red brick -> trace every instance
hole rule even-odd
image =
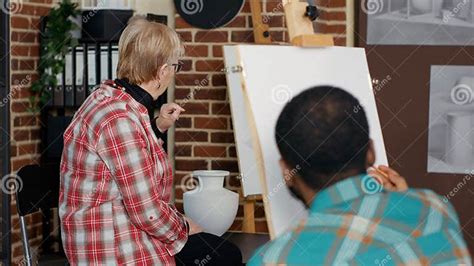
[[[16,16],[12,16],[11,19],[11,27],[14,28],[18,28],[23,29],[28,28],[29,24],[29,20],[27,18],[23,17]]]
[[[36,33],[28,32],[21,32],[13,31],[11,35],[11,38],[12,42],[30,43],[34,43],[36,41],[37,35]]]
[[[40,129],[32,129],[30,132],[30,136],[31,140],[40,139],[41,137],[41,133]]]
[[[175,25],[176,29],[187,28],[191,28],[194,26],[192,26],[185,21],[182,17],[176,17],[175,20]]]
[[[260,233],[264,232],[268,232],[268,228],[267,221],[256,221],[255,226],[256,232]]]
[[[175,124],[176,126],[176,128],[191,128],[192,124],[192,122],[191,118],[186,117],[182,117],[177,120]]]
[[[198,60],[196,63],[196,69],[197,71],[206,72],[217,72],[221,71],[224,66],[224,64],[222,60]]]
[[[316,0],[315,4],[318,6],[333,7],[345,7],[346,5],[346,0]]]
[[[195,102],[191,103],[185,103],[181,106],[186,110],[183,114],[187,115],[204,114],[209,114],[209,103],[205,102],[200,102],[198,103]]]
[[[15,127],[26,126],[33,126],[38,125],[38,122],[37,117],[33,116],[23,116],[21,117],[15,117],[14,120],[14,125]]]
[[[235,146],[230,146],[232,147],[228,147],[228,157],[237,157],[237,154]]]
[[[176,170],[184,171],[188,170],[189,171],[199,170],[203,170],[207,169],[208,165],[207,161],[205,160],[192,160],[176,159],[175,162],[175,166]]]
[[[225,86],[227,85],[226,80],[226,76],[223,74],[215,74],[213,75],[212,76],[212,85],[215,86]]]
[[[11,162],[11,169],[12,171],[16,171],[20,169],[22,167],[26,165],[31,164],[38,163],[38,161],[34,159],[26,158],[28,159],[12,159]]]
[[[185,55],[191,57],[207,57],[208,55],[209,46],[205,45],[186,45],[185,48]]]
[[[218,170],[225,170],[231,172],[238,173],[239,171],[238,164],[236,160],[213,160],[211,163],[211,169]]]
[[[178,142],[207,142],[208,140],[209,133],[205,131],[190,131],[178,130],[176,131],[175,132],[175,141]]]
[[[49,7],[43,6],[33,5],[25,3],[24,4],[23,2],[22,7],[19,13],[27,15],[41,16],[45,16],[49,13],[50,9]]]
[[[27,111],[29,106],[30,106],[29,102],[13,102],[11,105],[11,111],[14,112],[20,113],[25,112]]]
[[[19,154],[17,155],[34,154],[36,153],[36,146],[38,146],[34,143],[30,143],[26,144],[23,144],[18,146],[18,150]]]
[[[41,23],[41,19],[39,18],[31,18],[30,21],[31,19],[29,26],[30,29],[39,31],[40,29]]]
[[[11,53],[12,57],[17,56],[28,56],[29,54],[29,47],[27,46],[12,45],[11,48]]]
[[[240,12],[243,13],[250,13],[251,11],[249,0],[246,0]]]
[[[190,93],[191,91],[190,89],[176,88],[175,91],[175,99],[178,100],[186,99],[186,98],[190,97]]]
[[[210,129],[226,129],[228,128],[227,121],[228,119],[224,117],[196,117],[194,118],[195,128]]]
[[[285,41],[284,36],[284,31],[270,31],[270,34],[272,41],[279,42],[283,42]]]
[[[212,132],[211,135],[211,142],[214,143],[233,143],[235,142],[234,137],[234,133],[224,132]]]
[[[231,36],[231,40],[232,42],[245,43],[253,43],[254,41],[253,31],[247,30],[245,31],[232,31]]]
[[[202,89],[195,93],[194,97],[195,99],[212,100],[225,100],[226,98],[226,94],[227,92],[225,88],[220,89],[216,88],[212,89]]]
[[[197,42],[212,42],[210,43],[219,42],[227,42],[228,40],[228,33],[224,31],[199,31],[196,33],[195,40]]]
[[[187,42],[191,42],[193,38],[192,37],[192,33],[189,31],[177,31],[177,32],[180,37],[182,41]]]
[[[345,21],[346,19],[346,13],[344,12],[339,11],[331,12],[322,11],[320,14],[319,20],[336,21]]]
[[[335,37],[334,39],[335,45],[340,46],[346,46],[346,38],[344,37]]]
[[[226,25],[224,26],[227,27],[232,28],[239,27],[243,28],[246,27],[246,16],[237,16],[230,22]]]
[[[39,46],[35,46],[37,45],[33,46],[30,46],[29,51],[29,55],[32,57],[39,57],[40,53],[39,52],[40,48],[39,50]]]
[[[181,71],[190,71],[192,68],[192,60],[181,60],[179,61],[183,64],[182,65]]]
[[[342,25],[329,25],[317,22],[316,24],[315,22],[315,28],[317,32],[324,33],[331,33],[342,34],[346,32],[346,26],[341,24]]]
[[[213,57],[223,57],[223,47],[219,45],[214,45],[212,49],[213,53]]]
[[[226,157],[226,147],[224,146],[196,146],[193,148],[194,152],[194,156],[199,157]]]
[[[203,80],[205,80],[207,79],[207,75],[205,74],[183,74],[181,73],[176,76],[176,85],[179,86],[184,86],[189,85],[194,86],[198,84]]]
[[[266,8],[265,12],[270,13],[276,14],[274,13],[280,13],[284,12],[283,4],[281,0],[269,0],[271,1],[267,1]]]
[[[190,145],[176,145],[175,148],[175,156],[191,156],[192,148],[192,146]]]
[[[13,133],[13,139],[17,141],[28,140],[30,135],[30,131],[28,130],[15,130]]]
[[[269,25],[270,28],[277,27],[283,27],[284,25],[283,20],[283,16],[281,15],[274,15],[270,16],[264,16],[262,19],[263,22]]]
[[[35,70],[35,60],[19,60],[19,69],[22,70]]]
[[[229,103],[212,103],[212,114],[215,115],[230,115],[230,108]]]

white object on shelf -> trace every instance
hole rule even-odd
[[[197,178],[199,182],[198,187],[193,190],[183,193],[184,211],[187,216],[202,227],[204,232],[210,233],[219,236],[225,233],[230,227],[234,221],[237,213],[239,202],[239,195],[223,187],[224,182],[224,178],[230,174],[228,171],[212,170],[199,170],[192,173],[193,177]]]

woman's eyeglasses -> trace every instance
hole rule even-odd
[[[173,65],[175,72],[176,73],[177,73],[181,71],[183,64],[182,62],[178,62],[178,63],[171,64],[172,67]]]

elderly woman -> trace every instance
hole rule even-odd
[[[183,52],[183,47],[177,34],[165,25],[148,21],[141,17],[133,17],[119,40],[119,60],[116,80],[103,82],[87,99],[77,112],[64,134],[64,148],[61,162],[60,213],[63,245],[71,265],[174,265],[195,265],[205,260],[206,264],[224,265],[241,265],[241,252],[230,243],[214,235],[203,233],[198,225],[178,211],[170,202],[173,180],[172,169],[162,145],[161,135],[172,126],[184,109],[173,103],[162,105],[158,118],[153,118],[154,101],[165,91],[180,67],[178,59]]]

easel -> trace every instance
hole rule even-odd
[[[283,4],[290,43],[295,46],[308,47],[313,47],[334,46],[334,40],[332,34],[315,34],[312,22],[318,16],[317,11],[314,7],[310,7],[307,3],[296,0],[283,0]],[[250,0],[250,4],[252,16],[253,30],[255,43],[260,44],[273,44],[269,32],[269,26],[262,21],[262,17],[261,0]],[[252,195],[244,198],[244,215],[242,231],[246,233],[255,233],[255,206],[256,202],[262,200],[262,195]],[[264,200],[265,209],[268,203]],[[265,180],[262,180],[261,184],[265,184]],[[268,214],[266,219],[269,219]]]

